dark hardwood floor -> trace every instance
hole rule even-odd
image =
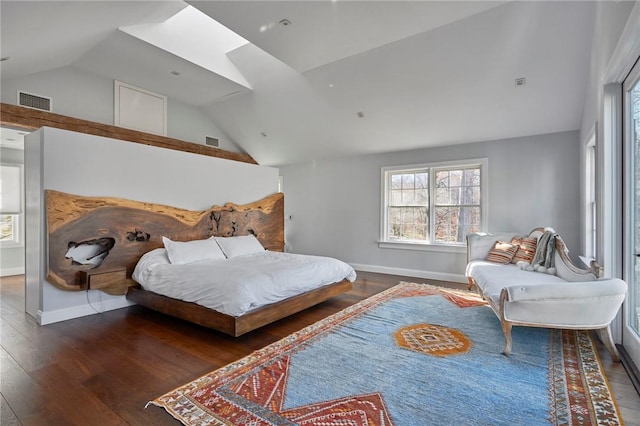
[[[162,409],[154,406],[144,407],[148,401],[213,370],[232,362],[260,348],[401,281],[423,282],[415,278],[360,272],[352,291],[314,307],[238,338],[234,338],[136,306],[40,327],[32,317],[24,313],[24,288],[22,276],[2,278],[0,282],[0,379],[0,425],[172,425],[180,424]],[[612,362],[606,350],[599,347],[600,356],[627,425],[640,425],[640,399],[621,364]],[[437,283],[460,288],[461,284]]]

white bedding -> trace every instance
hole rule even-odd
[[[181,265],[170,263],[165,248],[159,248],[145,254],[137,264],[132,276],[144,289],[173,298],[195,303],[231,316],[240,316],[263,305],[274,303],[319,287],[346,279],[352,282],[356,279],[356,273],[350,265],[333,258],[266,251],[259,253],[226,259],[207,260]]]

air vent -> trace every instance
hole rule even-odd
[[[206,139],[205,141],[206,145],[207,145],[215,147],[219,147],[219,139],[217,138],[207,136],[205,137]]]
[[[18,105],[31,108],[47,111],[51,111],[52,107],[52,99],[45,97],[24,92],[18,90]]]

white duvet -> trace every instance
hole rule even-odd
[[[144,254],[137,264],[132,276],[144,289],[169,297],[195,303],[231,316],[240,316],[261,306],[277,302],[328,284],[347,279],[352,282],[356,279],[356,273],[350,265],[333,258],[266,251],[259,253],[226,259],[208,260],[180,265],[170,264],[165,248],[159,248]]]

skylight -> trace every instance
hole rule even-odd
[[[232,62],[231,62],[226,54],[249,43],[248,41],[202,12],[190,5],[162,23],[134,25],[120,28],[120,30],[188,61],[246,87],[250,88],[249,84]]]

